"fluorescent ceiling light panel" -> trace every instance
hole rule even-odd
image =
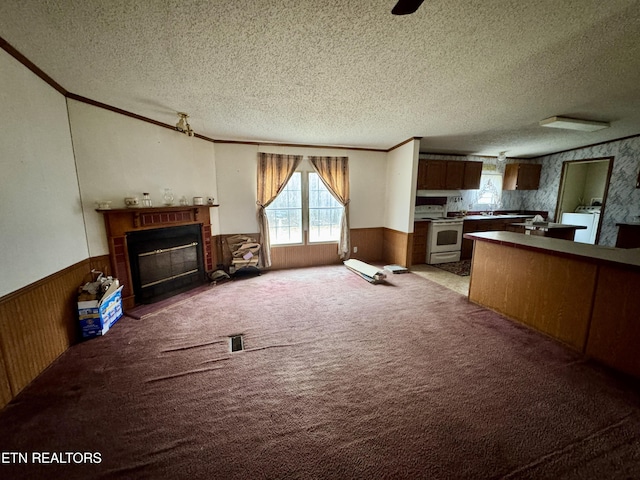
[[[611,125],[607,122],[602,122],[583,120],[576,119],[565,117],[554,116],[539,122],[540,126],[564,129],[576,130],[580,131],[591,132],[607,128]]]

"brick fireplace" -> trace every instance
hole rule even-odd
[[[109,249],[110,262],[113,276],[117,277],[123,285],[123,305],[125,310],[132,308],[137,304],[150,301],[151,296],[142,289],[142,285],[149,287],[161,296],[168,296],[188,288],[190,283],[197,283],[193,278],[212,271],[217,262],[215,258],[215,251],[212,247],[209,206],[178,206],[174,207],[139,208],[98,210],[104,217]],[[158,250],[165,250],[180,246],[167,255],[143,255],[143,266],[154,263],[160,271],[140,275],[140,260],[136,255],[153,253]],[[176,287],[174,293],[168,285],[156,287],[172,276]],[[173,265],[182,263],[186,265],[183,272],[166,267],[169,262]],[[193,261],[200,264],[204,272],[193,274]],[[187,227],[188,233],[170,233],[176,227]],[[175,246],[171,244],[174,239],[178,239]],[[144,245],[145,241],[149,242],[148,249]]]

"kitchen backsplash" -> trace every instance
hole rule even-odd
[[[640,189],[635,188],[640,166],[640,137],[634,137],[629,139],[621,140],[526,160],[508,159],[508,163],[523,161],[542,164],[540,189],[530,191],[503,191],[501,210],[541,210],[549,212],[549,219],[552,220],[555,213],[563,161],[580,160],[613,157],[613,169],[604,212],[599,245],[615,246],[618,228],[616,223],[629,221],[640,214]],[[453,155],[420,154],[420,158],[433,159],[482,161],[488,167],[504,172],[504,164],[500,163],[494,158],[472,155],[464,157]],[[478,190],[462,190],[462,201],[457,201],[453,198],[449,199],[448,211],[467,209],[477,201]]]

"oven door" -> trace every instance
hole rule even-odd
[[[462,234],[462,222],[432,222],[429,233],[428,250],[431,253],[449,252],[461,250]]]

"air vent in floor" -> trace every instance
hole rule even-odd
[[[230,344],[232,353],[233,352],[240,351],[244,349],[243,343],[243,339],[242,335],[234,335],[229,337],[230,339]]]

